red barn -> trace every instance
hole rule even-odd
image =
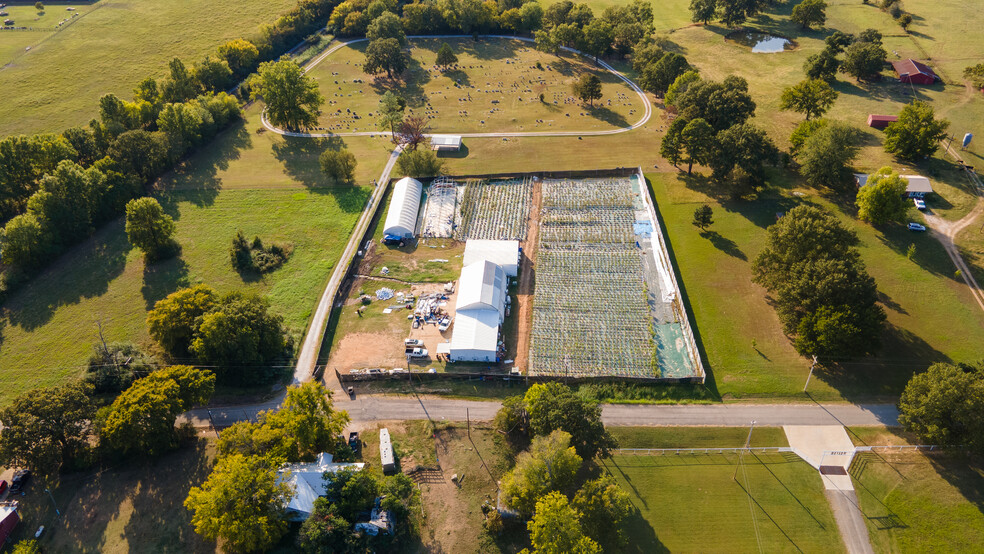
[[[893,115],[883,115],[869,114],[867,121],[867,126],[878,129],[884,129],[891,123],[897,121],[898,117]]]
[[[891,62],[895,71],[898,75],[901,82],[916,84],[930,85],[940,79],[931,68],[921,63],[911,59],[905,60],[895,61]]]
[[[20,520],[17,510],[17,502],[5,502],[0,504],[0,545],[4,544]]]

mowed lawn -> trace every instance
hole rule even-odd
[[[709,454],[650,456],[617,455],[601,462],[601,466],[617,480],[639,510],[641,518],[630,518],[628,533],[631,552],[841,552],[843,548],[833,516],[823,492],[823,486],[817,471],[793,454],[747,454],[734,480],[737,457],[730,454]]]
[[[409,113],[425,118],[435,132],[575,131],[604,130],[629,126],[642,118],[644,107],[640,98],[625,82],[585,58],[569,54],[557,56],[537,51],[531,42],[500,38],[450,39],[415,39],[410,41],[410,67],[401,81],[394,82],[381,75],[376,79],[361,70],[367,42],[360,42],[338,50],[308,72],[318,81],[326,102],[320,121],[321,128],[334,132],[372,131],[377,129],[379,99],[389,89],[406,100]],[[603,98],[591,107],[574,98],[570,87],[585,73],[593,73],[601,79]],[[441,71],[434,66],[437,52],[444,41],[451,45],[460,61],[455,70]]]
[[[45,32],[46,38],[25,44],[22,32],[4,32],[0,42],[16,41],[18,51],[33,43],[31,50],[0,70],[0,135],[46,131],[58,132],[75,125],[85,124],[98,114],[98,100],[103,94],[113,93],[129,99],[136,84],[146,76],[161,77],[168,71],[167,64],[174,57],[180,58],[189,66],[228,40],[253,35],[260,24],[270,23],[296,3],[292,0],[247,0],[235,3],[156,0],[101,0],[83,9],[88,12],[72,24],[59,30]],[[55,4],[46,8],[53,21],[43,22],[50,27],[66,14],[65,5]],[[0,45],[1,63],[6,64],[11,53]]]
[[[129,246],[121,219],[104,227],[91,238],[70,251],[4,303],[0,329],[0,368],[5,386],[0,393],[0,405],[29,388],[59,384],[81,374],[93,344],[97,341],[100,322],[107,341],[131,341],[147,344],[146,314],[156,301],[179,288],[206,282],[221,292],[250,291],[269,296],[274,313],[282,314],[295,337],[300,338],[319,296],[370,194],[369,186],[327,187],[317,168],[317,152],[269,133],[256,134],[252,120],[234,127],[160,183],[156,195],[177,223],[177,241],[183,246],[180,257],[146,267],[139,251]],[[258,235],[266,242],[292,243],[294,252],[284,266],[262,277],[238,274],[231,266],[229,254],[232,239],[239,228],[250,238]],[[377,175],[385,160],[385,152],[380,156],[366,156],[358,173]],[[367,140],[360,143],[364,152],[375,147]]]
[[[847,227],[856,230],[861,241],[860,251],[870,273],[874,276],[888,319],[880,353],[873,358],[837,361],[830,369],[816,373],[809,389],[814,397],[827,399],[890,398],[900,393],[913,371],[922,369],[934,361],[963,361],[977,359],[984,336],[984,314],[978,309],[965,285],[953,277],[953,266],[937,242],[925,234],[910,233],[900,226],[878,229],[857,221],[850,212],[808,189],[773,189],[752,201],[733,201],[723,198],[701,179],[661,173],[648,176],[695,321],[696,329],[708,363],[709,382],[724,398],[796,395],[802,390],[811,363],[795,352],[767,298],[765,290],[752,282],[752,262],[765,246],[766,228],[775,222],[776,214],[808,201],[838,215]],[[714,223],[703,236],[691,223],[694,209],[704,203],[714,207]],[[916,253],[911,261],[905,255],[909,244],[916,244]]]
[[[856,457],[851,470],[861,509],[864,514],[872,544],[876,552],[922,552],[951,553],[979,551],[984,540],[984,469],[979,460],[957,453],[907,454],[865,453]]]

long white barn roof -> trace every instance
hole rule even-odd
[[[404,177],[394,184],[389,208],[384,226],[384,234],[402,237],[410,237],[414,235],[423,188],[422,184],[418,181],[409,177]]]
[[[495,240],[471,239],[466,241],[463,257],[463,265],[468,266],[476,262],[487,260],[501,267],[507,276],[514,277],[518,274],[519,240]]]
[[[490,309],[498,312],[500,322],[505,316],[506,277],[502,268],[491,262],[484,260],[465,266],[462,270],[459,282],[456,304],[456,312],[472,309]]]

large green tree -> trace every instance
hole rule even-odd
[[[29,468],[43,477],[53,477],[62,466],[69,465],[83,457],[89,446],[88,439],[95,408],[89,396],[92,387],[80,381],[59,387],[34,389],[17,397],[7,406],[0,411],[0,422],[3,426],[0,436],[0,466],[10,467],[21,466]]]
[[[572,93],[583,102],[588,102],[590,106],[593,106],[593,101],[602,97],[602,85],[599,77],[592,73],[583,73],[580,77],[572,86]]]
[[[804,114],[807,120],[825,113],[833,104],[839,94],[825,81],[820,79],[813,79],[804,81],[783,90],[780,100],[780,109],[793,111]]]
[[[226,61],[235,75],[242,76],[248,73],[254,68],[259,57],[259,50],[252,42],[240,38],[225,43],[219,46],[217,50],[218,55]]]
[[[599,544],[589,537],[585,535],[580,525],[581,514],[569,504],[568,499],[560,492],[550,492],[537,500],[533,518],[527,523],[534,554],[601,554],[602,550]]]
[[[319,90],[317,82],[304,74],[295,61],[285,60],[265,62],[259,66],[256,78],[252,80],[251,96],[255,99],[262,99],[267,107],[267,114],[272,124],[292,130],[314,126],[317,122],[321,107],[325,101]]]
[[[859,82],[863,80],[873,80],[879,78],[887,57],[887,53],[879,43],[857,41],[846,48],[844,58],[840,65],[842,70],[855,78]]]
[[[819,52],[815,54],[810,55],[804,63],[803,69],[808,79],[813,80],[817,79],[825,81],[829,83],[835,81],[837,72],[840,68],[841,63],[836,56],[838,51],[828,46]]]
[[[287,531],[287,524],[283,517],[286,504],[293,493],[287,484],[278,482],[276,467],[263,457],[233,454],[220,459],[202,487],[192,487],[183,505],[192,513],[192,522],[198,535],[210,540],[222,540],[228,550],[248,552],[269,550]]]
[[[817,187],[824,187],[843,192],[851,190],[854,186],[851,165],[858,156],[861,133],[855,128],[844,123],[831,121],[824,124],[808,135],[795,155],[800,165],[800,173],[810,185]]]
[[[367,73],[374,75],[385,71],[388,78],[393,78],[394,73],[400,74],[408,67],[407,58],[398,40],[394,38],[383,38],[370,42],[366,49],[363,70]]]
[[[400,18],[392,12],[386,11],[377,17],[367,26],[366,37],[370,42],[382,39],[395,39],[401,47],[407,46],[407,39]]]
[[[790,20],[795,23],[799,23],[804,30],[814,26],[822,26],[826,21],[826,12],[827,5],[824,0],[803,0],[794,7],[791,13]]]
[[[674,103],[681,117],[689,120],[701,118],[708,122],[715,130],[720,131],[746,122],[755,113],[756,105],[749,94],[747,81],[741,77],[730,75],[721,82],[702,80],[690,82],[685,91],[677,94]]]
[[[377,122],[380,128],[386,130],[390,131],[393,142],[397,144],[398,140],[396,132],[397,128],[403,121],[406,104],[404,100],[391,91],[386,91],[380,99],[377,110],[378,116]]]
[[[175,447],[177,439],[175,424],[178,415],[194,406],[206,404],[214,391],[215,376],[212,372],[185,366],[173,366],[153,372],[146,377],[137,380],[117,397],[107,411],[100,433],[102,444],[124,455],[143,455],[156,456]]]
[[[503,477],[501,484],[502,492],[508,505],[526,516],[532,515],[538,500],[549,492],[562,490],[572,485],[583,460],[570,445],[571,434],[558,430],[544,436],[534,437],[528,452],[521,453],[517,458],[515,467]]]
[[[150,335],[166,353],[175,358],[183,358],[188,356],[191,343],[197,328],[196,319],[211,311],[218,303],[219,299],[215,291],[206,285],[200,284],[189,288],[179,290],[156,302],[153,309],[148,313],[147,321]]]
[[[156,258],[167,252],[174,244],[173,236],[176,226],[171,216],[165,213],[157,200],[150,197],[131,200],[126,207],[126,231],[129,242],[144,251],[147,256],[152,259]]]
[[[18,214],[23,212],[27,200],[37,189],[42,176],[53,171],[62,160],[74,160],[78,154],[64,137],[51,134],[40,134],[28,137],[24,135],[6,137],[0,140],[0,221],[5,221]]]
[[[965,446],[978,453],[984,452],[984,368],[980,364],[974,365],[938,363],[929,367],[927,371],[917,374],[911,378],[899,400],[899,423],[907,430],[916,434],[924,444],[932,444],[952,446]]]
[[[0,259],[5,264],[23,269],[31,269],[39,267],[47,262],[54,249],[54,239],[48,227],[34,214],[26,213],[15,217],[8,221],[0,235]]]
[[[717,0],[691,0],[690,6],[691,20],[696,23],[708,24],[715,17],[717,10]]]
[[[687,123],[682,130],[680,140],[682,148],[686,153],[684,161],[688,164],[688,174],[692,173],[693,164],[707,165],[715,154],[716,142],[714,129],[703,119],[697,118]]]
[[[435,64],[443,69],[446,69],[458,63],[458,59],[450,45],[444,41],[438,51]]]
[[[858,190],[856,201],[859,219],[875,225],[904,221],[910,205],[905,195],[907,184],[906,180],[891,168],[886,166],[869,176],[865,185]]]
[[[99,205],[102,193],[105,189],[105,175],[95,168],[84,169],[74,162],[66,160],[61,162],[55,170],[41,179],[40,188],[28,201],[28,211],[38,217],[53,234],[55,239],[63,245],[71,245],[92,232],[93,215]]]
[[[444,163],[432,150],[422,149],[403,151],[398,158],[396,166],[398,173],[415,178],[439,176],[443,171]]]
[[[357,164],[356,156],[344,148],[328,148],[319,156],[319,164],[322,171],[332,184],[340,184],[349,183],[353,181]]]
[[[666,53],[657,60],[643,69],[639,81],[642,87],[660,96],[664,95],[677,78],[692,69],[686,58],[678,53]]]
[[[886,127],[884,144],[886,152],[891,153],[904,160],[916,161],[930,156],[936,152],[950,124],[948,120],[935,118],[934,109],[930,104],[922,101],[915,101],[901,109],[897,121],[891,123]]]
[[[779,151],[765,131],[749,123],[738,124],[717,133],[716,138],[717,147],[709,159],[708,164],[715,180],[731,184],[733,197],[741,197],[765,183],[765,166],[774,164],[778,158]]]
[[[597,455],[607,456],[611,450],[617,447],[617,440],[605,429],[601,419],[601,408],[598,402],[586,399],[578,395],[568,386],[554,382],[542,384],[535,384],[528,389],[524,397],[531,433],[536,436],[545,436],[557,430],[562,430],[571,435],[571,442],[580,457],[590,459]]]
[[[611,550],[624,545],[623,523],[635,510],[628,493],[621,489],[610,475],[605,475],[596,479],[588,481],[579,489],[572,501],[571,506],[581,514],[580,521],[585,534]]]
[[[984,63],[978,63],[978,64],[966,67],[963,72],[963,77],[971,82],[974,87],[980,89],[984,89]]]

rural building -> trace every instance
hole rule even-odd
[[[867,125],[873,128],[883,130],[891,123],[897,121],[898,117],[891,115],[881,115],[869,114],[867,121]]]
[[[362,470],[364,463],[334,463],[332,454],[327,453],[320,453],[315,463],[308,463],[286,464],[278,470],[278,483],[286,482],[296,491],[286,506],[286,519],[293,521],[304,521],[313,512],[315,499],[325,495],[327,482],[323,476],[327,473],[333,473],[345,469]]]
[[[936,82],[939,78],[932,69],[925,65],[912,59],[896,61],[891,62],[901,82],[906,83],[930,85]]]
[[[413,237],[415,233],[417,218],[423,190],[422,184],[418,181],[409,177],[404,177],[394,184],[389,208],[384,225],[384,240],[391,241],[400,241]]]
[[[499,328],[505,317],[507,298],[507,277],[502,267],[486,259],[482,259],[465,266],[462,271],[459,281],[455,313],[455,323],[450,345],[450,356],[453,361],[497,362],[499,347]],[[518,242],[517,248],[512,255],[518,256]]]
[[[12,501],[0,503],[0,545],[5,544],[8,538],[20,521],[19,515],[17,511],[17,503]]]
[[[505,273],[501,267],[487,260],[483,260],[463,267],[459,281],[456,305],[456,314],[463,311],[488,309],[497,312],[498,322],[502,322],[505,316],[506,293],[507,283]]]
[[[901,175],[901,177],[907,181],[906,196],[909,198],[924,198],[925,196],[934,192],[931,184],[928,178],[916,175]],[[859,188],[864,187],[867,183],[869,174],[855,174],[855,179]]]
[[[396,470],[396,466],[394,453],[388,429],[384,428],[380,430],[379,440],[380,438],[380,450],[381,466],[384,473],[392,472]]]
[[[449,152],[456,152],[460,150],[462,143],[462,137],[455,135],[433,135],[431,138],[431,145],[433,150],[440,152],[446,151]]]
[[[516,277],[518,273],[518,268],[520,253],[519,241],[513,240],[467,240],[463,257],[463,266],[469,266],[478,261],[488,261],[501,267],[507,277]]]
[[[394,526],[393,517],[390,511],[382,509],[379,504],[379,498],[376,498],[376,504],[372,510],[369,521],[356,523],[354,527],[355,530],[364,532],[372,536],[376,536],[380,533],[392,535]]]

